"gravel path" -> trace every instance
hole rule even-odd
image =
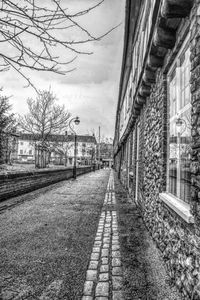
[[[106,191],[109,174],[109,170],[101,170],[89,174],[78,177],[77,181],[71,180],[61,182],[50,187],[15,198],[9,200],[10,209],[2,210],[0,216],[0,300],[7,300],[76,300],[81,299],[85,276],[97,228],[98,222]],[[13,203],[19,203],[13,208]]]

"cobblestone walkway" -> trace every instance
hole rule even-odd
[[[119,239],[117,219],[117,215],[115,207],[116,203],[115,197],[113,171],[111,171],[107,187],[107,191],[105,197],[96,235],[90,260],[86,276],[82,300],[91,300],[95,299],[104,300],[123,300],[122,281],[123,279],[122,274],[121,257]]]

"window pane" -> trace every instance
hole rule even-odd
[[[191,115],[190,92],[190,70],[189,49],[180,54],[178,58],[180,67],[175,67],[169,78],[169,101],[170,105],[169,120],[169,144],[168,167],[168,192],[187,202],[190,202],[190,197],[191,175],[190,171],[191,153]]]
[[[176,122],[172,121],[170,123],[170,128],[169,147],[169,192],[177,196],[177,149],[177,143],[176,128],[175,123]]]
[[[182,120],[183,118],[184,122],[184,123],[181,129],[180,136],[180,198],[186,201],[187,202],[189,202],[190,196],[191,175],[190,170],[191,149],[191,108],[190,108],[180,115]]]

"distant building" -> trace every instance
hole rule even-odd
[[[100,149],[100,162],[104,165],[102,166],[111,167],[113,164],[113,144],[104,142],[101,142],[99,147]]]
[[[51,135],[48,139],[48,150],[50,154],[50,163],[65,165],[69,166],[73,165],[74,161],[74,135]],[[84,135],[77,135],[77,154],[76,152],[77,160],[77,165],[90,165],[96,158],[96,147],[97,143],[94,136]],[[30,134],[22,133],[18,138],[16,159],[18,162],[31,163],[35,163],[35,152],[37,147],[38,141],[34,140],[34,136]]]

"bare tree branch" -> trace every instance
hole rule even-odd
[[[98,41],[113,31],[118,25],[110,29],[99,36],[95,36],[89,32],[87,28],[80,24],[80,18],[84,16],[100,6],[106,0],[101,0],[94,5],[76,13],[70,14],[69,9],[64,6],[65,1],[55,0],[49,0],[48,6],[45,6],[46,1],[36,0],[2,0],[0,7],[0,43],[2,44],[0,56],[0,71],[8,70],[10,66],[23,76],[27,80],[28,84],[33,86],[24,73],[24,69],[28,69],[40,71],[48,71],[58,73],[63,75],[74,70],[73,64],[78,54],[85,54],[89,55],[93,53],[89,51],[80,50],[80,45],[95,41]],[[58,53],[63,48],[69,58],[62,60]],[[76,31],[78,39],[70,39],[72,29]],[[60,32],[64,33],[61,38]],[[9,52],[7,46],[9,46]]]

